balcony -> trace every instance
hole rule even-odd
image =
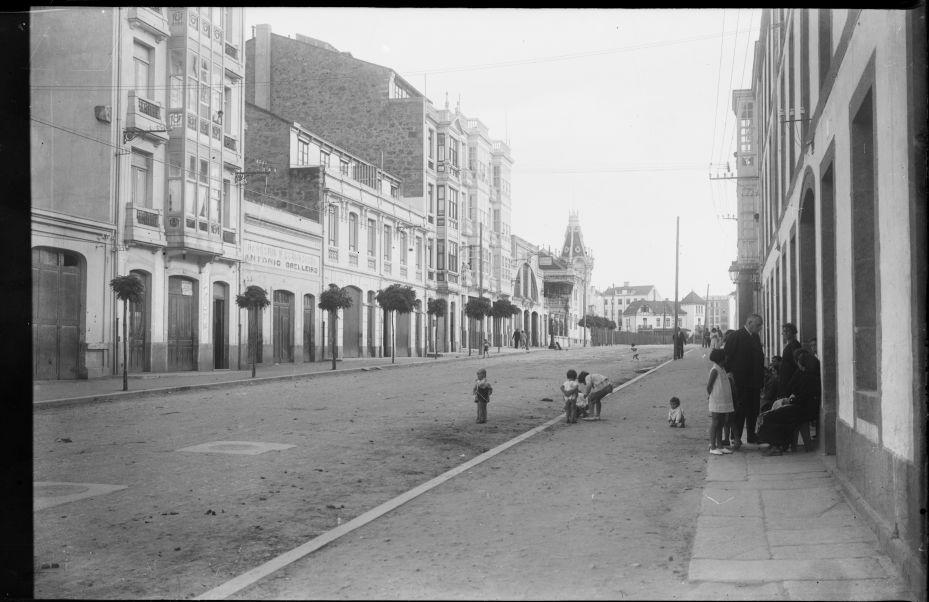
[[[170,33],[167,20],[163,13],[163,9],[159,7],[155,8],[149,7],[128,7],[128,20],[130,28],[144,30],[155,36],[159,42],[167,38]]]
[[[129,104],[124,135],[124,140],[127,141],[139,136],[145,137],[158,145],[168,141],[168,135],[165,120],[165,112],[161,103],[153,101],[143,96],[137,90],[130,90],[128,96]]]
[[[225,54],[231,58],[237,61],[239,60],[239,47],[228,42],[225,42]]]
[[[160,210],[135,206],[130,203],[126,205],[125,224],[125,234],[124,239],[127,243],[160,248],[166,245],[165,233],[161,227],[161,220],[162,214]]]
[[[234,152],[238,152],[238,140],[233,136],[225,135],[223,138],[224,148]]]
[[[392,272],[392,265],[390,261],[384,259],[383,264],[383,273],[386,274],[391,274]]]
[[[190,215],[185,216],[173,215],[167,217],[165,230],[168,248],[182,251],[196,256],[211,257],[219,256],[224,254],[223,246],[226,238],[226,234],[220,224],[196,218]]]

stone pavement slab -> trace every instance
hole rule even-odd
[[[720,561],[715,559],[695,558],[691,560],[688,578],[695,581],[764,582],[795,580],[829,580],[875,578],[881,579],[888,578],[886,570],[876,558],[851,558],[813,559],[795,560],[791,559],[775,560],[734,560]]]
[[[692,550],[692,556],[703,558],[724,560],[733,559],[770,559],[763,521],[762,517],[737,517],[706,515],[697,518],[698,528]]]
[[[738,517],[762,517],[761,498],[759,491],[749,489],[745,490],[738,490],[718,489],[708,485],[704,490],[700,511],[700,515]]]
[[[849,601],[894,600],[916,600],[914,592],[902,589],[899,580],[895,579],[857,579],[806,581],[785,581],[784,586],[788,593],[791,600],[826,600]]]

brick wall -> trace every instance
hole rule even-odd
[[[375,165],[380,165],[383,152],[383,169],[402,179],[401,196],[423,196],[425,98],[421,97],[388,100],[387,93],[391,69],[352,58],[348,53],[336,52],[280,36],[271,34],[271,99],[270,111],[286,119],[295,121],[321,137]],[[246,101],[254,100],[255,56],[255,39],[246,42]]]
[[[266,161],[276,170],[267,176],[267,189],[265,185],[265,176],[256,175],[250,176],[245,187],[245,196],[249,201],[264,204],[318,221],[319,168],[308,168],[290,169],[290,123],[246,103],[245,114],[246,128],[244,149],[245,153],[245,171],[254,171],[259,168],[257,161]]]

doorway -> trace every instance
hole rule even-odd
[[[168,335],[168,371],[182,371],[195,370],[197,366],[195,351],[198,343],[197,338],[197,281],[190,278],[179,276],[170,276],[169,281]]]
[[[80,350],[84,301],[83,288],[83,258],[77,253],[51,248],[34,248],[32,252],[32,311],[33,375],[34,379],[75,379],[81,376]]]
[[[228,362],[228,318],[227,314],[228,300],[228,285],[219,282],[213,283],[213,341],[214,369],[226,369],[229,367]]]
[[[275,363],[293,363],[293,323],[294,319],[293,294],[284,290],[275,290],[273,294],[273,350]]]
[[[315,345],[315,314],[316,304],[314,295],[304,295],[303,332],[303,358],[304,362],[312,362],[316,361]]]
[[[132,270],[130,274],[136,276],[143,283],[144,289],[143,298],[137,302],[130,302],[128,306],[128,325],[129,357],[128,372],[146,372],[151,370],[150,363],[150,318],[151,296],[150,288],[151,280],[150,274],[141,270]]]

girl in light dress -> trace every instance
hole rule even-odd
[[[713,364],[710,370],[707,386],[708,402],[711,421],[709,429],[709,446],[710,454],[716,455],[731,454],[732,450],[722,445],[722,431],[729,415],[734,409],[730,380],[724,366],[727,359],[722,349],[713,349],[710,353],[710,360]]]

